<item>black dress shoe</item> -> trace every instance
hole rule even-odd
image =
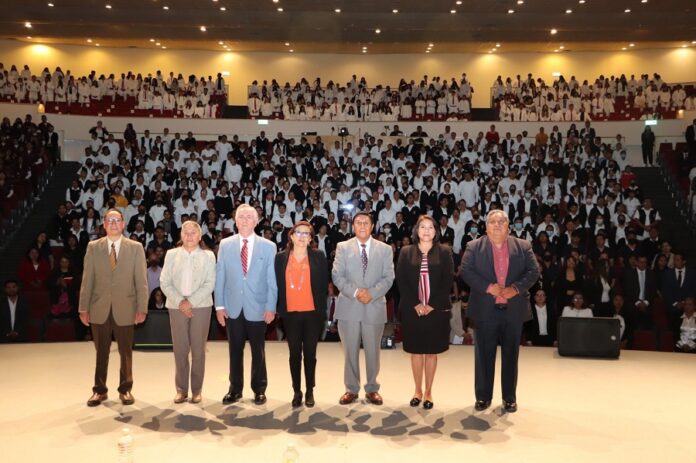
[[[300,390],[299,392],[295,392],[293,398],[291,402],[291,406],[294,408],[300,407],[302,404],[302,393]]]
[[[432,401],[428,400],[425,400],[423,403],[423,408],[427,410],[428,410],[432,409],[434,405]]]
[[[475,405],[475,409],[478,411],[482,411],[486,409],[491,405],[491,401],[476,400]]]
[[[309,390],[308,390],[305,395],[305,403],[306,407],[310,408],[314,407],[315,403],[315,400],[313,395],[313,391]]]
[[[262,405],[266,403],[267,399],[265,395],[266,394],[261,393],[259,394],[255,394],[254,403],[257,405]]]
[[[517,410],[517,406],[516,402],[512,402],[504,401],[503,405],[504,409],[507,413],[515,413]]]
[[[119,398],[123,405],[130,405],[134,404],[134,398],[129,390],[127,392],[119,394]]]
[[[417,407],[420,405],[421,401],[421,399],[417,397],[413,397],[409,403],[411,407]]]
[[[222,402],[225,406],[226,405],[238,402],[242,397],[242,393],[240,392],[232,392],[230,391],[223,397]]]
[[[95,407],[99,405],[104,401],[106,401],[108,397],[106,393],[102,394],[97,393],[95,392],[90,398],[87,402],[87,406],[91,407]]]

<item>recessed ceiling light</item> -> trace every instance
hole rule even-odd
[[[291,43],[287,42],[286,41],[285,46],[290,46],[290,44]]]
[[[494,52],[497,50],[494,48],[489,51]]]
[[[585,0],[579,0],[578,4],[579,3],[580,4],[584,4],[585,2]]]
[[[278,3],[279,0],[273,0],[273,3]],[[213,0],[215,1],[217,0]]]
[[[559,45],[559,49],[563,50],[565,48],[562,44],[560,47]]]
[[[557,29],[553,28],[555,29],[551,29],[550,32],[550,34],[553,35],[557,34],[558,30],[557,32]]]
[[[426,50],[425,53],[430,53],[431,51],[430,50]]]
[[[169,10],[169,6],[166,6],[166,5],[162,7],[164,11],[165,10]]]
[[[450,10],[451,15],[452,14],[456,14],[457,11],[455,9],[451,9],[453,10]]]
[[[635,47],[635,43],[631,43],[630,42],[629,47]]]
[[[429,43],[428,46],[432,48],[434,45],[434,43]]]
[[[112,9],[112,6],[110,4],[106,4],[105,7],[107,9]]]
[[[282,12],[284,11],[282,7],[278,7],[277,10],[278,12]]]
[[[628,8],[624,10],[624,13],[629,13],[632,11],[630,10],[632,9]]]
[[[289,52],[292,53],[294,52],[294,49],[290,49]]]
[[[559,52],[559,49],[555,49],[554,52],[557,53]]]
[[[680,47],[685,48],[687,47],[687,44],[684,44]]]
[[[341,13],[341,9],[339,8],[337,8],[333,11],[335,11],[335,13]]]
[[[517,0],[517,4],[520,5],[524,4],[524,0]]]
[[[457,0],[456,3],[456,5],[461,5],[463,2],[461,0]]]
[[[25,28],[32,28],[32,24],[29,22],[25,22]]]
[[[100,47],[100,43],[96,43],[95,45],[96,47]]]
[[[32,36],[27,36],[26,38],[30,40],[32,39]]]
[[[375,28],[375,33],[378,34],[382,33],[381,32],[381,29],[377,28],[376,30]]]
[[[48,3],[48,5],[47,3],[48,7],[52,7],[56,6],[52,3]]]
[[[220,6],[220,11],[226,11],[226,7],[222,6],[221,8]]]
[[[223,45],[225,44],[221,41],[219,41],[218,43],[219,45]]]
[[[501,45],[500,43],[496,43],[496,45],[494,45],[498,48],[502,46]]]
[[[399,12],[399,10],[397,9],[393,9],[392,12],[393,13],[395,14]]]
[[[160,42],[156,42],[155,44],[156,46],[160,46],[162,44]]]
[[[152,38],[148,41],[153,42],[155,42],[155,40],[156,39]]]
[[[690,43],[695,44],[696,44],[696,40],[695,40]]]
[[[206,32],[207,30],[208,29],[204,26],[200,26],[200,31],[202,32]]]
[[[367,53],[367,50],[366,49],[362,49],[362,53]]]
[[[623,51],[627,50],[627,47],[622,47],[621,50]]]
[[[163,49],[167,49],[167,47],[165,46],[160,47]]]
[[[641,3],[646,4],[644,3],[648,3],[648,0],[641,0]]]
[[[90,38],[89,37],[86,41],[89,43],[92,43],[92,39]]]
[[[515,10],[511,9],[508,9],[507,12],[509,14],[514,14]]]
[[[567,14],[571,14],[573,12],[572,9],[566,9],[565,12]]]

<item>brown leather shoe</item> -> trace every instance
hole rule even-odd
[[[377,392],[366,393],[366,397],[369,402],[375,405],[382,405],[383,403],[383,399],[379,393]]]
[[[343,394],[339,400],[339,404],[342,405],[347,405],[353,403],[358,397],[358,395],[350,392],[347,392]]]
[[[90,398],[87,402],[87,406],[91,407],[95,407],[100,405],[104,400],[105,402],[108,398],[107,393],[101,394],[95,392]]]
[[[123,405],[132,405],[134,402],[134,398],[130,391],[127,391],[127,392],[119,394],[119,398]]]
[[[177,392],[177,393],[173,401],[176,404],[180,404],[185,402],[187,398],[187,394],[181,392]]]
[[[202,394],[200,393],[194,393],[192,396],[190,401],[192,404],[196,404],[201,402],[202,400]]]

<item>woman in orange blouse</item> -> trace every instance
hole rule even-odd
[[[307,245],[313,241],[314,233],[312,225],[305,221],[299,221],[289,231],[289,240],[287,249],[277,254],[275,260],[275,270],[278,289],[278,304],[277,311],[283,322],[290,353],[289,361],[294,393],[291,404],[294,408],[302,405],[301,375],[301,367],[304,359],[306,391],[304,399],[306,407],[313,407],[315,403],[313,393],[315,382],[316,354],[317,345],[324,328],[326,317],[326,306],[328,286],[328,265],[323,252],[312,249]]]

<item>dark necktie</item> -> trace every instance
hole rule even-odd
[[[246,276],[248,268],[248,241],[247,239],[243,239],[243,245],[241,251],[241,257],[242,269],[245,276]]]
[[[368,263],[368,259],[366,251],[366,244],[361,244],[362,249],[361,254],[362,265],[363,271],[363,277],[365,274],[367,269]]]
[[[678,287],[681,288],[683,284],[683,270],[677,270],[677,277]]]

